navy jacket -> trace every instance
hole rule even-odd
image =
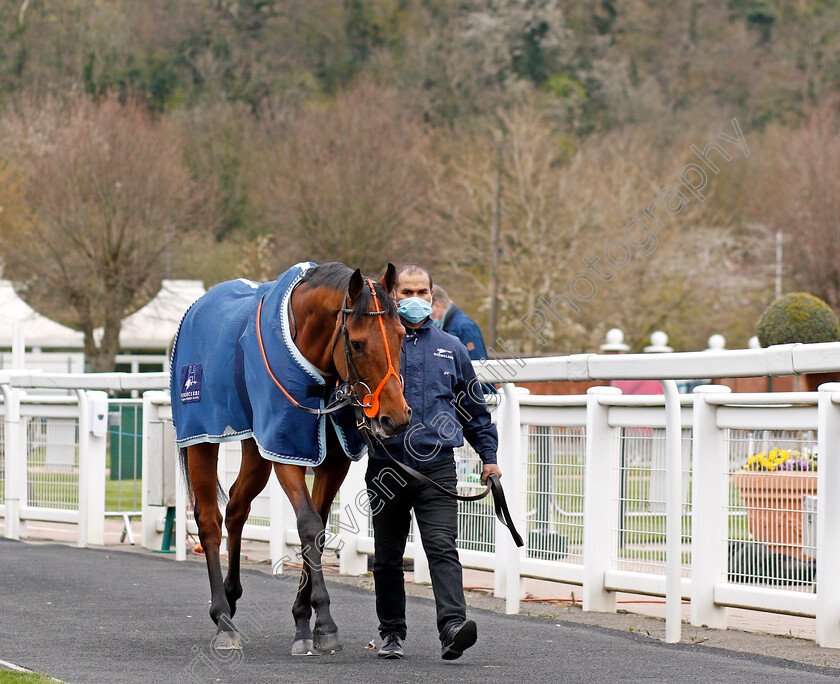
[[[444,316],[442,327],[447,332],[457,337],[466,348],[472,360],[480,360],[488,358],[481,331],[477,324],[453,303]]]
[[[409,466],[422,469],[424,465],[453,458],[453,449],[463,445],[465,437],[486,464],[495,464],[498,445],[498,434],[483,399],[481,386],[477,379],[466,348],[453,336],[435,327],[430,317],[418,329],[407,328],[402,347],[401,372],[404,379],[404,393],[406,401],[413,411],[409,428],[406,432],[383,441],[391,455]],[[378,447],[372,458],[389,458]]]

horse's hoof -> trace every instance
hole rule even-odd
[[[338,631],[330,634],[314,634],[314,647],[316,651],[322,654],[334,654],[340,652],[343,648],[343,644],[339,641]]]
[[[227,650],[241,650],[243,646],[240,636],[237,632],[231,631],[224,631],[218,633],[213,640],[213,648],[218,651]]]
[[[293,642],[291,653],[292,656],[317,656],[321,654],[315,650],[313,639],[298,639]]]

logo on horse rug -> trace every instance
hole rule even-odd
[[[242,279],[218,284],[195,302],[181,321],[172,356],[170,385],[173,418],[178,446],[183,447],[202,442],[222,442],[254,438],[263,457],[276,462],[303,465],[318,465],[326,455],[326,419],[331,420],[343,449],[350,459],[358,460],[366,449],[355,426],[353,410],[349,407],[320,417],[298,409],[282,393],[270,377],[258,345],[256,329],[256,310],[262,299],[262,334],[266,355],[273,372],[299,404],[314,409],[323,409],[330,395],[324,376],[306,360],[295,345],[289,328],[288,311],[293,290],[307,270],[316,264],[301,262],[270,283],[256,283]]]
[[[181,368],[180,377],[181,381],[180,390],[181,403],[187,403],[200,401],[201,389],[202,368],[201,364],[189,364]]]

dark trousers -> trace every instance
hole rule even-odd
[[[442,641],[451,624],[466,620],[466,606],[463,588],[462,569],[456,548],[457,526],[457,502],[438,491],[417,481],[389,460],[369,459],[366,480],[371,506],[375,542],[374,569],[376,604],[380,635],[395,633],[404,639],[406,632],[403,556],[411,523],[410,510],[414,510],[428,562],[436,604],[438,630]],[[428,465],[422,473],[454,493],[457,481],[454,459]]]

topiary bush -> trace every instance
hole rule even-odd
[[[760,317],[757,326],[757,336],[762,347],[781,344],[830,342],[840,340],[840,322],[832,309],[822,300],[807,293],[793,293],[781,297],[771,304]]]

